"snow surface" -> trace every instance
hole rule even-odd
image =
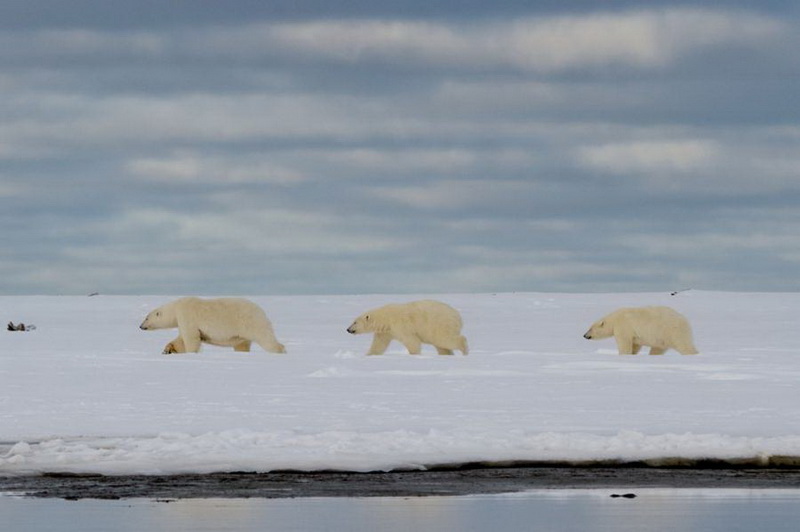
[[[356,471],[385,470],[477,461],[647,460],[659,458],[767,459],[775,455],[800,456],[800,356],[795,342],[800,314],[800,293],[728,293],[689,291],[673,296],[666,294],[556,294],[522,293],[423,296],[443,300],[462,311],[471,354],[439,357],[429,345],[420,356],[410,356],[395,342],[384,356],[364,356],[372,337],[347,335],[345,329],[363,310],[391,302],[409,301],[416,297],[384,295],[252,297],[266,310],[289,354],[275,355],[255,348],[251,354],[206,345],[200,354],[161,356],[162,347],[177,331],[142,331],[137,327],[148,311],[172,298],[160,296],[44,296],[0,297],[0,319],[36,324],[33,332],[0,332],[0,474],[59,472],[115,474],[337,469]],[[701,355],[619,356],[612,340],[589,342],[581,336],[594,320],[617,307],[666,303],[688,316]]]

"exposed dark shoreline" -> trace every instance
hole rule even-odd
[[[467,467],[426,471],[405,471],[364,473],[318,472],[313,473],[293,472],[250,473],[243,472],[157,476],[143,475],[118,476],[53,474],[32,476],[0,477],[0,492],[22,494],[32,497],[76,500],[89,498],[98,499],[148,498],[162,500],[193,498],[283,498],[306,497],[400,497],[510,493],[533,489],[617,489],[631,492],[638,488],[681,488],[800,489],[800,468],[705,467],[697,468],[673,468],[638,466],[610,467],[532,467],[521,467]]]

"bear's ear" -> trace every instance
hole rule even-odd
[[[605,321],[603,320],[601,320],[598,325],[600,327],[604,327],[605,325]]]

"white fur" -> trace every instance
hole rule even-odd
[[[202,299],[194,297],[184,297],[166,304],[150,312],[139,328],[145,330],[175,328],[179,328],[179,336],[165,346],[164,353],[198,352],[202,342],[213,345],[233,347],[238,351],[249,351],[251,342],[255,342],[268,352],[285,353],[285,347],[276,340],[271,323],[262,309],[251,301],[241,298]]]
[[[661,355],[668,349],[674,349],[685,355],[699,353],[694,345],[691,327],[685,317],[671,308],[662,306],[622,308],[607,315],[593,324],[585,334],[585,338],[594,340],[615,337],[620,354],[637,354],[642,346],[651,346],[650,355]]]
[[[465,356],[468,352],[467,339],[461,335],[462,321],[460,314],[453,308],[441,302],[430,300],[424,300],[400,304],[391,304],[371,310],[359,316],[347,330],[353,334],[374,333],[373,342],[367,354],[372,355],[383,354],[391,341],[396,340],[402,343],[408,350],[410,354],[420,354],[422,343],[434,345],[440,355],[452,355],[454,350],[460,350]]]

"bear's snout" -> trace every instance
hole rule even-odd
[[[583,335],[585,339],[592,339],[592,336],[590,332],[588,332]]]
[[[353,334],[356,332],[353,326],[352,325],[346,329],[348,333]]]
[[[148,330],[148,328],[145,322],[143,322],[140,326],[139,328],[143,330]]]

